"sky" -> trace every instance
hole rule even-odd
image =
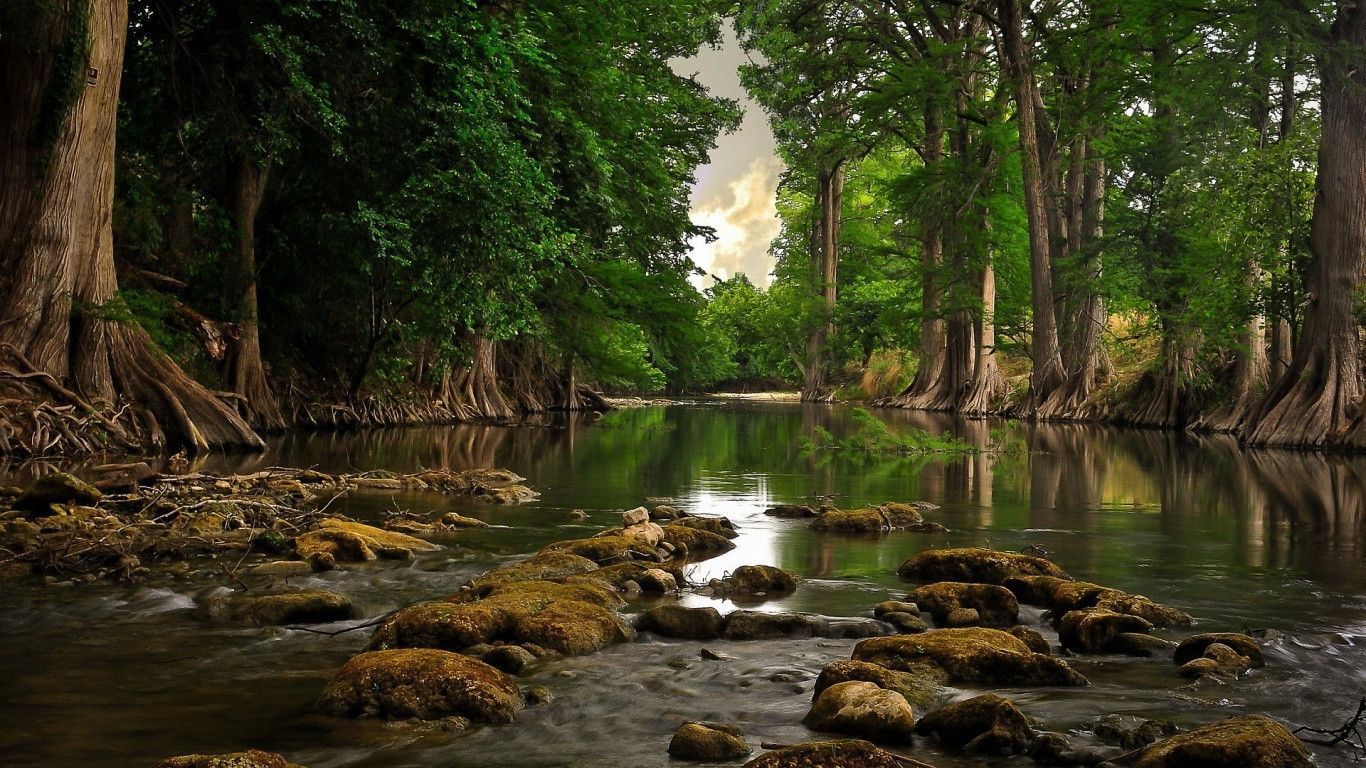
[[[718,239],[710,244],[699,238],[692,242],[694,262],[711,276],[724,279],[743,272],[757,285],[767,286],[774,261],[768,252],[772,239],[778,235],[780,226],[775,206],[778,181],[783,167],[777,156],[775,142],[762,108],[749,98],[739,80],[738,68],[747,58],[728,24],[720,49],[703,48],[697,56],[670,62],[676,72],[686,75],[694,74],[715,95],[737,99],[746,114],[738,131],[719,137],[708,164],[699,169],[690,202],[693,222],[715,228]],[[698,277],[693,282],[700,288],[713,284],[711,277]]]

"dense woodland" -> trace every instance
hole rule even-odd
[[[645,0],[629,3],[370,0],[10,0],[0,7],[0,337],[2,450],[33,453],[87,444],[67,434],[79,422],[116,446],[259,447],[259,433],[295,424],[351,425],[514,418],[523,413],[603,407],[599,392],[694,391],[726,385],[799,386],[808,401],[860,394],[892,407],[1231,431],[1250,444],[1366,447],[1360,336],[1366,263],[1366,8],[1348,0],[1168,3],[1151,0]],[[750,56],[744,85],[767,111],[785,163],[773,285],[761,290],[741,276],[695,291],[688,243],[710,233],[688,219],[692,175],[740,111],[669,64],[716,42],[732,22]],[[53,439],[23,441],[42,427]]]

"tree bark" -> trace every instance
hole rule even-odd
[[[113,181],[118,97],[128,19],[126,0],[56,0],[50,13],[36,15],[29,4],[0,8],[0,112],[0,306],[0,342],[10,344],[41,370],[67,383],[90,399],[131,401],[140,412],[151,444],[199,452],[218,447],[261,449],[264,443],[232,410],[191,379],[154,344],[142,328],[118,311],[112,236]]]
[[[240,330],[227,361],[227,381],[229,389],[242,397],[238,405],[240,415],[257,429],[275,431],[285,429],[286,423],[267,380],[260,350],[257,290],[257,266],[255,240],[256,219],[264,196],[269,170],[244,156],[238,160],[232,188],[231,208],[236,228],[234,253],[239,293],[237,297],[237,320]]]
[[[1354,447],[1366,447],[1366,425],[1359,414],[1364,391],[1360,358],[1360,328],[1353,311],[1366,267],[1366,134],[1361,131],[1366,119],[1366,6],[1349,0],[1340,0],[1331,33],[1332,46],[1320,54],[1322,129],[1318,160],[1315,204],[1310,234],[1311,261],[1308,274],[1304,330],[1288,370],[1272,388],[1245,435],[1248,444],[1319,447],[1340,439]]]
[[[801,400],[808,402],[828,402],[832,396],[826,385],[828,346],[836,331],[834,315],[838,296],[837,289],[840,227],[845,168],[840,160],[829,166],[822,165],[818,170],[816,194],[813,203],[815,221],[813,225],[812,246],[813,271],[817,280],[817,292],[821,299],[822,321],[812,329],[808,337],[804,386],[801,393]]]
[[[980,273],[981,303],[981,312],[974,322],[974,337],[976,353],[972,376],[966,389],[958,403],[958,411],[970,416],[984,416],[997,412],[1008,389],[1007,385],[998,365],[996,355],[994,318],[996,293],[994,267],[989,259]]]
[[[485,420],[508,421],[516,417],[500,389],[498,378],[496,343],[480,333],[473,333],[468,337],[472,348],[470,364],[457,369],[443,384],[443,398],[447,407],[463,420]]]
[[[1033,74],[1024,49],[1021,0],[999,0],[999,17],[1002,29],[1004,59],[1002,69],[1014,90],[1030,248],[1031,300],[1033,319],[1031,346],[1032,367],[1027,415],[1047,417],[1048,413],[1041,409],[1051,393],[1063,383],[1064,375],[1058,341],[1052,280],[1052,250],[1050,219],[1046,197],[1035,107]]]

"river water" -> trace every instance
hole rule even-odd
[[[378,562],[292,580],[290,585],[347,592],[372,617],[413,602],[446,596],[469,578],[556,540],[582,537],[618,523],[620,510],[661,498],[694,513],[728,516],[741,531],[736,550],[690,568],[695,583],[747,563],[779,565],[806,577],[795,594],[762,607],[852,616],[909,591],[894,571],[907,557],[932,546],[1044,547],[1071,574],[1183,608],[1197,618],[1196,629],[1162,632],[1273,630],[1265,667],[1232,684],[1190,686],[1167,660],[1099,656],[1070,660],[1093,683],[1089,688],[1002,690],[1049,731],[1076,732],[1102,714],[1125,713],[1192,724],[1244,713],[1267,713],[1290,725],[1339,725],[1366,692],[1366,570],[1361,541],[1366,459],[1273,451],[1242,452],[1230,439],[1192,439],[1165,432],[959,420],[921,413],[877,412],[892,424],[949,432],[994,450],[950,461],[804,454],[800,439],[820,425],[838,434],[850,430],[849,410],[787,403],[695,402],[614,412],[597,421],[554,419],[519,427],[420,428],[357,433],[291,433],[278,438],[264,458],[210,457],[201,470],[238,473],[280,464],[338,471],[501,466],[525,476],[542,499],[520,507],[492,507],[426,493],[354,495],[334,508],[364,520],[395,506],[436,516],[448,509],[482,518],[496,527],[462,532],[454,545],[410,563]],[[690,642],[643,639],[590,656],[545,663],[521,682],[548,686],[555,700],[524,711],[516,723],[456,736],[431,727],[331,720],[312,711],[317,695],[339,666],[365,645],[369,630],[336,635],[205,623],[194,615],[195,600],[223,583],[214,564],[184,578],[159,575],[140,585],[84,585],[46,588],[0,582],[0,766],[146,766],[167,755],[260,748],[279,751],[304,766],[666,766],[670,733],[685,719],[737,722],[752,744],[814,739],[801,724],[816,674],[830,660],[847,658],[855,641]],[[843,507],[920,499],[942,505],[927,516],[950,527],[949,534],[896,533],[868,539],[815,534],[803,522],[762,515],[771,504],[828,502]],[[940,766],[981,765],[921,743],[907,753]],[[1315,747],[1318,765],[1351,765],[1346,752]],[[34,467],[10,466],[11,476],[30,474]],[[1028,618],[1055,641],[1034,610]],[[704,646],[728,658],[703,660]]]

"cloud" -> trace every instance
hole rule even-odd
[[[744,174],[728,183],[725,189],[695,203],[691,215],[695,223],[715,229],[717,239],[709,244],[699,237],[692,241],[692,257],[696,264],[711,275],[724,279],[743,272],[757,285],[767,285],[774,261],[768,252],[771,242],[780,232],[780,223],[776,208],[776,192],[782,167],[776,156],[753,159]],[[710,278],[699,278],[696,282],[703,286],[711,284]]]

